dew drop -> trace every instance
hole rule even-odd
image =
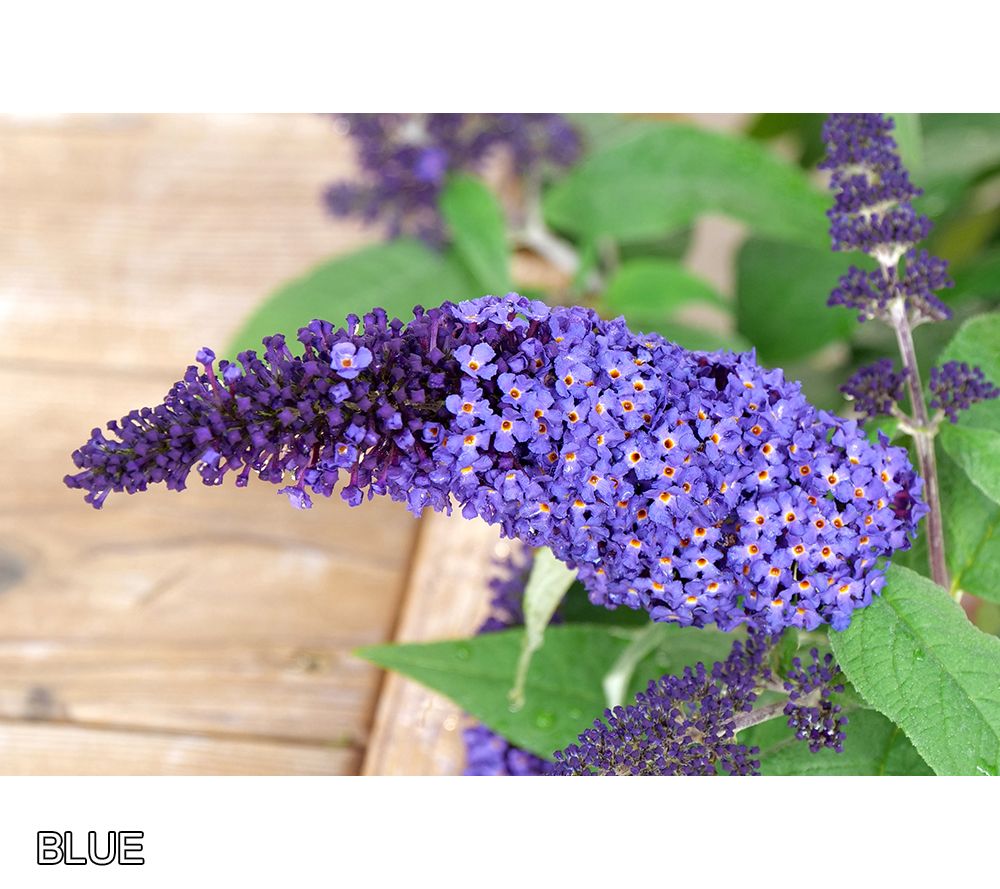
[[[913,661],[921,661],[925,659],[925,655],[924,650],[916,649],[913,655]]]
[[[471,656],[471,648],[465,644],[459,644],[455,650],[455,657],[460,660],[467,661]]]
[[[977,762],[976,769],[979,773],[990,776],[997,776],[998,772],[997,765],[981,759]]]
[[[551,728],[555,724],[556,720],[555,714],[550,711],[539,711],[535,718],[535,723],[538,728],[545,729]]]

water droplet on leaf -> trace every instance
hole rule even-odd
[[[535,723],[538,728],[545,729],[551,728],[555,723],[556,719],[555,714],[550,711],[540,711],[535,718]]]
[[[455,655],[458,660],[468,660],[471,656],[471,649],[468,645],[460,644],[455,648]]]

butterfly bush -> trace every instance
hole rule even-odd
[[[736,641],[727,659],[707,667],[702,663],[686,668],[680,676],[665,676],[653,682],[629,706],[610,709],[566,749],[558,752],[546,773],[554,775],[608,775],[621,776],[759,774],[759,749],[736,741],[738,731],[771,717],[771,709],[781,708],[797,739],[807,742],[814,753],[825,747],[842,752],[846,720],[831,694],[844,691],[831,655],[821,659],[814,648],[808,666],[795,657],[784,681],[778,682],[768,662],[776,639],[751,628],[746,641]],[[780,688],[788,694],[787,702],[754,709],[760,692],[769,687]]]
[[[565,168],[575,162],[581,153],[581,139],[572,125],[560,114],[337,114],[355,145],[363,179],[336,182],[327,189],[324,199],[329,212],[338,217],[357,217],[368,223],[383,222],[390,237],[413,235],[435,246],[447,237],[438,204],[448,174],[458,171],[478,171],[490,156],[502,155],[509,161],[513,174],[522,179],[539,176],[544,168]]]
[[[313,495],[329,496],[342,481],[341,496],[353,506],[379,493],[404,502],[414,513],[458,507],[532,546],[548,546],[576,571],[595,604],[647,609],[653,620],[730,629],[745,623],[775,631],[784,627],[846,626],[854,609],[868,604],[884,583],[883,559],[908,546],[922,512],[921,483],[903,449],[867,440],[855,423],[815,409],[780,371],[760,368],[751,354],[690,352],[655,335],[634,335],[622,319],[606,321],[580,307],[551,308],[511,293],[423,310],[406,324],[377,309],[339,329],[317,320],[298,332],[302,355],[293,355],[282,335],[265,338],[263,355],[247,350],[235,364],[204,350],[159,406],[135,411],[93,435],[72,457],[80,471],[65,480],[99,508],[112,490],[136,493],[157,482],[180,491],[195,468],[206,485],[219,485],[229,473],[244,487],[252,474],[278,485],[296,507],[309,507]]]

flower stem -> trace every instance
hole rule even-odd
[[[902,298],[897,298],[890,312],[891,323],[895,332],[906,376],[914,425],[912,432],[924,485],[924,494],[929,510],[927,522],[928,555],[933,580],[946,589],[951,590],[945,552],[944,535],[934,441],[936,427],[930,423],[923,392],[909,318]]]
[[[753,709],[748,712],[740,713],[735,716],[733,722],[734,734],[753,726],[784,715],[784,709],[788,702],[787,699]]]

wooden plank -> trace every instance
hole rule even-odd
[[[17,317],[17,336],[7,336],[2,353],[9,359],[133,368],[183,369],[201,345],[223,346],[250,308],[275,287],[335,253],[348,252],[379,238],[377,231],[327,217],[320,201],[325,185],[353,174],[352,146],[320,115],[97,115],[37,121],[0,119],[0,309],[0,315]]]
[[[195,479],[182,495],[157,489],[137,497],[115,497],[98,513],[60,481],[73,468],[69,456],[94,426],[160,400],[203,343],[221,347],[266,292],[320,260],[378,236],[326,217],[319,202],[323,187],[351,171],[350,145],[320,116],[82,117],[0,121],[0,309],[8,333],[0,350],[0,444],[8,471],[0,495],[0,769],[9,773],[248,771],[302,773],[358,770],[381,674],[349,652],[391,636],[418,525],[401,505],[376,501],[352,511],[337,498],[306,512],[293,511],[269,484],[207,489]]]
[[[0,773],[7,775],[220,775],[316,775],[352,773],[358,769],[359,751],[326,745],[284,744],[265,741],[210,738],[187,734],[137,733],[64,725],[0,723]],[[113,764],[115,771],[109,772],[109,764]]]
[[[517,543],[499,538],[498,529],[477,521],[464,520],[458,512],[450,516],[435,513],[424,517],[397,632],[396,641],[425,641],[465,637],[475,632],[487,613],[489,597],[488,582],[496,571],[498,561],[508,557]],[[362,771],[369,775],[441,775],[460,774],[464,767],[464,751],[460,732],[467,719],[454,703],[399,675],[390,673],[384,681]]]

